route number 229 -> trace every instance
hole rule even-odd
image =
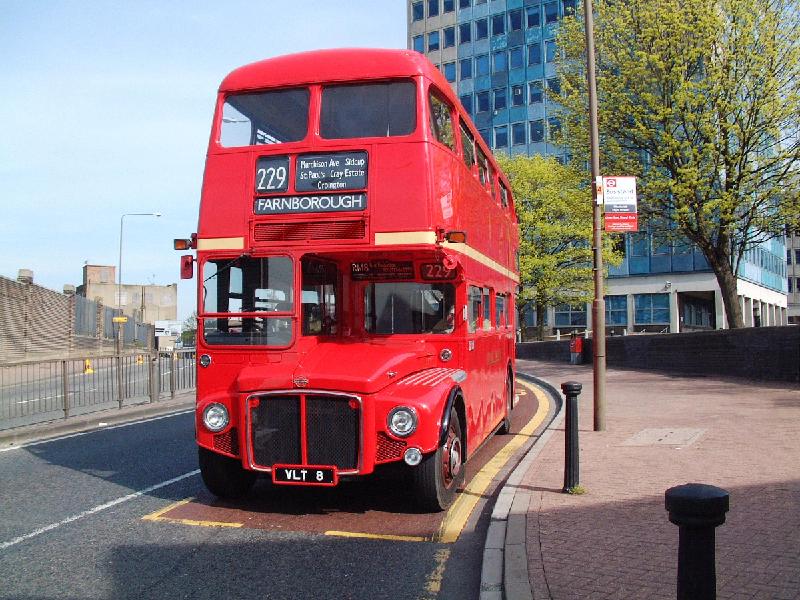
[[[288,157],[282,156],[280,157],[263,157],[259,158],[256,166],[255,179],[255,187],[257,193],[273,192],[282,192],[288,190],[288,173],[289,161]]]

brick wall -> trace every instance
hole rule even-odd
[[[634,335],[606,338],[607,366],[612,367],[649,370],[687,374],[742,377],[755,380],[800,382],[800,326],[783,326],[658,335]],[[532,342],[517,344],[517,357],[531,359],[569,362],[569,339],[556,342]],[[592,340],[584,340],[584,363],[592,362]]]

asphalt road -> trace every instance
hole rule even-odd
[[[257,484],[254,499],[236,509],[240,526],[210,523],[207,515],[232,508],[208,495],[198,475],[192,413],[181,413],[0,452],[0,598],[30,599],[73,598],[381,598],[401,599],[478,598],[482,552],[491,501],[479,501],[455,543],[390,539],[391,532],[416,521],[427,523],[431,516],[417,514],[402,501],[403,487],[384,489],[382,481],[343,484],[338,491],[315,502],[312,492],[302,491],[297,502],[282,488],[285,510],[276,505],[268,481]],[[343,529],[372,513],[380,522],[382,513],[392,513],[382,537],[348,537],[325,535],[312,521],[342,513],[339,522]],[[198,522],[153,517],[176,505],[192,506]],[[512,436],[497,436],[474,458],[478,468],[492,457]],[[528,421],[536,400],[515,409],[514,429]]]

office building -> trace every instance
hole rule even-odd
[[[530,155],[543,154],[566,160],[565,150],[550,143],[551,134],[560,127],[554,104],[544,90],[559,94],[560,86],[555,70],[557,28],[564,15],[576,11],[577,0],[408,0],[408,47],[426,55],[441,70],[472,117],[482,137],[495,152]],[[625,255],[621,265],[608,269],[606,322],[609,333],[674,332],[728,327],[719,286],[701,252],[687,244],[661,241],[645,227],[642,232],[625,235],[618,245]],[[747,326],[787,324],[787,282],[784,239],[776,239],[749,249],[738,274],[739,303]],[[550,332],[592,329],[588,305],[551,307],[546,320]],[[792,289],[797,289],[797,275]]]

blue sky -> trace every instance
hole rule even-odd
[[[196,231],[199,194],[216,90],[224,76],[238,66],[277,55],[319,48],[348,47],[405,48],[406,8],[405,0],[263,1],[132,2],[3,0],[0,21],[0,109],[4,125],[0,143],[0,275],[15,279],[19,268],[32,269],[36,283],[61,292],[64,283],[81,284],[83,263],[118,265],[120,214],[161,211],[163,217],[126,217],[124,226],[123,283],[178,284],[178,317],[183,320],[194,308],[194,282],[179,279],[179,253],[172,250],[172,240]]]

